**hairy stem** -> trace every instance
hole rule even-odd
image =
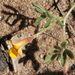
[[[66,21],[71,12],[74,8],[75,6],[75,2],[74,4],[68,12],[64,18],[63,23],[64,21],[63,32],[63,37],[62,41],[66,41],[66,29],[65,31],[66,27]]]
[[[51,25],[41,31],[34,35],[32,36],[36,37],[44,32],[55,25],[57,23],[55,23]]]
[[[65,22],[63,23],[65,23],[72,10],[73,10],[75,6],[75,2],[74,4],[68,12],[64,18]]]

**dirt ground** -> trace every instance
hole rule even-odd
[[[75,1],[75,0],[0,0],[0,41],[1,41],[1,47],[4,47],[0,49],[4,49],[4,52],[8,52],[8,47],[6,41],[10,40],[12,38],[16,36],[15,40],[17,40],[17,37],[19,39],[20,38],[26,38],[35,34],[39,31],[43,29],[44,23],[46,22],[46,20],[44,20],[40,24],[36,26],[34,23],[37,17],[39,17],[41,15],[35,12],[34,9],[35,7],[32,5],[32,2],[40,4],[40,5],[50,12],[51,14],[57,15],[57,16],[64,16],[68,11]],[[57,25],[51,28],[50,30],[48,30],[36,38],[34,40],[26,45],[25,45],[25,57],[23,57],[25,59],[24,61],[21,61],[23,63],[24,66],[22,68],[19,72],[17,72],[16,73],[14,71],[11,71],[12,70],[12,63],[8,63],[10,60],[8,56],[4,57],[5,59],[2,59],[2,60],[5,60],[7,62],[7,66],[3,70],[0,71],[0,75],[65,75],[63,74],[63,69],[62,66],[60,65],[61,64],[56,61],[56,60],[54,60],[51,62],[52,63],[44,64],[44,61],[47,57],[49,57],[51,54],[48,53],[48,50],[53,49],[53,46],[59,44],[59,42],[61,41],[62,29],[60,25]],[[70,48],[72,51],[75,52],[74,48],[75,49],[75,34],[74,33],[75,32],[75,10],[72,11],[72,13],[70,14],[69,19],[67,20],[66,35],[67,36],[67,40],[69,42],[68,48]],[[67,75],[75,75],[75,60],[72,60],[68,58],[68,67],[69,67],[69,73]],[[8,58],[9,59],[9,61],[7,62],[6,58]],[[70,25],[72,28],[69,27],[68,25]],[[11,64],[10,66],[9,64]],[[0,59],[1,60],[1,58]]]

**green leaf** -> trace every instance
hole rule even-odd
[[[52,18],[56,18],[54,16],[47,11],[45,13],[46,17],[48,17],[52,19]]]
[[[49,50],[48,53],[57,53],[59,51],[55,50]]]
[[[63,41],[61,44],[62,47],[65,48],[67,43],[65,42],[67,41]]]
[[[55,54],[49,58],[47,58],[44,62],[44,63],[48,63],[52,61],[57,55],[58,54]]]
[[[40,16],[42,17],[37,18],[35,22],[36,26],[37,25],[44,19],[45,19],[45,16]]]
[[[55,49],[62,49],[58,46],[54,46]]]
[[[43,14],[45,13],[41,10],[37,8],[35,8],[35,11],[38,13]]]
[[[36,3],[32,3],[32,5],[40,9],[44,12],[45,12],[47,11],[43,9],[42,6],[41,6]]]
[[[49,63],[51,61],[51,57],[50,57],[46,59],[45,59],[44,63]]]
[[[60,20],[58,20],[57,23],[58,23],[63,26],[64,26],[63,22]]]
[[[61,58],[61,54],[58,54],[56,59],[57,61]]]
[[[64,51],[62,57],[62,65],[63,67],[66,63],[67,58],[66,57],[66,51]]]
[[[48,19],[45,25],[45,28],[49,26],[51,22],[52,19]]]
[[[42,7],[36,3],[32,3],[32,5],[40,9]]]
[[[74,59],[74,55],[73,52],[67,49],[65,49],[67,55],[72,59]]]

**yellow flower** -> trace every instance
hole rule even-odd
[[[12,58],[16,58],[18,55],[23,56],[23,54],[21,48],[24,44],[26,44],[31,41],[34,37],[29,37],[25,39],[15,43],[11,42],[13,41],[11,39],[10,41],[12,45],[12,48],[10,48],[9,52],[8,52],[10,57]]]

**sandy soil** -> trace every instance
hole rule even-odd
[[[73,0],[42,0],[0,0],[0,36],[2,37],[1,40],[2,40],[1,44],[6,46],[6,41],[7,41],[16,36],[15,40],[19,39],[20,38],[26,38],[33,35],[39,31],[43,29],[44,24],[46,21],[47,20],[43,20],[38,26],[34,25],[35,19],[41,15],[37,13],[34,10],[34,8],[36,7],[32,6],[32,2],[38,3],[39,4],[47,10],[52,14],[59,16],[64,16],[73,4],[75,1]],[[60,42],[62,33],[62,29],[60,25],[56,25],[49,30],[40,35],[31,42],[24,46],[25,48],[25,56],[23,61],[21,61],[23,64],[24,65],[22,69],[18,72],[14,73],[15,72],[10,70],[13,68],[8,64],[8,65],[5,70],[4,68],[3,71],[0,71],[0,75],[64,75],[63,73],[63,69],[61,65],[55,60],[54,59],[51,63],[45,64],[44,63],[45,58],[49,57],[51,54],[50,55],[47,51],[54,48],[52,47]],[[73,35],[71,30],[67,26],[67,31],[66,33],[67,39],[69,43],[68,48],[70,48],[74,53],[75,51],[75,39],[74,35]],[[75,61],[68,58],[68,63],[69,71],[68,75],[75,75]],[[69,24],[75,29],[75,11],[73,11],[70,15],[69,19],[67,20],[67,24]],[[8,52],[8,48],[7,48],[3,50],[5,50],[5,52]],[[5,57],[9,59],[10,58],[7,56]],[[11,60],[7,61],[9,62]],[[10,64],[12,64],[11,62]]]

